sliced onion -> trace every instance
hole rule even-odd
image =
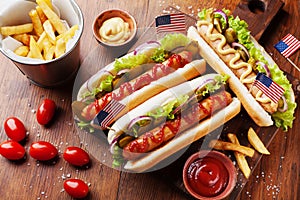
[[[115,142],[111,143],[110,148],[111,155],[112,153],[114,155],[115,152],[114,151],[115,147],[117,143],[117,141],[113,141]]]
[[[249,60],[250,56],[250,55],[246,47],[243,45],[237,42],[233,42],[232,45],[233,48],[238,47],[242,49],[246,54]]]
[[[127,130],[130,130],[134,125],[140,121],[145,120],[153,121],[154,120],[153,117],[147,116],[139,116],[131,120],[127,127]]]
[[[110,75],[114,76],[113,75],[110,71],[106,70],[102,70],[100,71],[89,79],[87,80],[86,85],[86,89],[90,92],[92,92],[93,88],[93,86],[90,86],[90,81],[93,85],[94,81],[95,83],[94,79],[99,79],[99,76],[103,77],[101,76],[106,75]]]
[[[203,90],[204,88],[204,86],[205,88],[207,84],[213,83],[216,81],[213,79],[207,79],[199,85],[196,89],[195,92],[197,92],[199,90]]]
[[[130,69],[124,69],[120,70],[117,74],[117,76],[124,74],[130,71]]]
[[[157,41],[150,41],[146,42],[142,44],[135,48],[134,53],[134,55],[136,55],[145,51],[146,50],[160,47],[161,44]]]
[[[111,144],[116,143],[119,139],[120,135],[116,136],[115,136],[111,143]]]
[[[283,95],[281,98],[283,101],[283,107],[278,108],[279,113],[280,112],[284,112],[287,111],[288,107],[288,105],[285,97]]]
[[[225,26],[224,29],[226,30],[228,27],[228,16],[225,14],[227,13],[225,13],[221,10],[217,9],[219,10],[216,10],[212,13],[216,14],[220,14],[223,18],[225,22]]]
[[[271,78],[271,74],[269,69],[267,65],[264,63],[260,61],[258,61],[257,60],[256,65],[259,65],[263,67],[266,73],[266,76],[270,78]]]
[[[110,144],[110,151],[113,155],[115,147],[116,146],[119,139],[121,135],[116,135]]]

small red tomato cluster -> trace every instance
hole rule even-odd
[[[20,143],[25,140],[26,136],[26,129],[22,121],[16,117],[8,117],[4,123],[4,129],[6,134],[10,140],[5,141],[0,144],[0,154],[7,159],[15,161],[20,160],[24,158],[26,153],[25,149]],[[29,151],[29,155],[33,158],[40,161],[48,161],[53,159],[58,156],[58,151],[56,147],[49,142],[45,141],[34,141],[30,146]],[[66,148],[63,154],[63,159],[72,165],[80,167],[87,165],[90,161],[90,158],[87,152],[80,148],[75,146],[71,146]],[[45,99],[39,107],[37,111],[36,116],[37,122],[41,125],[46,125],[50,123],[55,115],[56,105],[54,101],[49,99]],[[87,184],[83,181],[79,179],[69,179],[64,182],[64,188],[67,193],[74,198],[83,198],[87,196],[89,190]]]

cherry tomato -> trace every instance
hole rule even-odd
[[[29,152],[30,156],[37,160],[44,161],[50,160],[57,156],[58,152],[58,151],[55,146],[54,147],[51,143],[44,141],[36,141],[38,142],[33,142],[30,147]]]
[[[24,125],[22,121],[15,117],[10,117],[6,119],[4,123],[4,129],[7,135],[11,140],[19,142],[23,140],[26,136],[26,130]]]
[[[2,143],[1,142],[0,149],[0,154],[4,157],[10,160],[19,160],[23,158],[25,154],[25,150],[24,147],[17,142],[15,141],[9,140]]]
[[[89,191],[88,185],[83,181],[79,179],[69,179],[64,182],[64,189],[71,197],[76,198],[82,198],[86,197]]]
[[[55,113],[56,107],[56,105],[54,101],[49,99],[44,99],[40,106],[39,107],[37,111],[36,116],[37,120],[40,125],[45,125],[49,123],[52,119]]]
[[[63,158],[69,163],[75,166],[83,166],[89,163],[90,159],[90,158],[87,152],[82,149],[78,147],[73,146],[71,147],[67,147],[64,153],[63,154]]]

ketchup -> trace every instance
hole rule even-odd
[[[217,159],[208,156],[201,158],[197,159],[191,163],[188,169],[187,174],[188,183],[194,191],[202,196],[211,197],[217,196],[218,195],[225,190],[229,180],[229,175],[223,163]]]

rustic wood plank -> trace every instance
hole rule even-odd
[[[249,28],[250,31],[251,29],[251,34],[258,40],[259,40],[264,32],[268,27],[271,22],[278,13],[283,6],[285,4],[280,0],[241,0],[240,2],[234,10],[233,13],[236,16],[238,16],[248,22]]]
[[[64,149],[71,144],[87,149],[88,144],[79,137],[79,133],[73,119],[71,106],[73,82],[59,88],[51,89],[40,88],[30,83],[6,57],[0,54],[0,94],[0,109],[1,123],[9,116],[13,115],[21,118],[29,132],[28,140],[24,143],[27,150],[27,158],[22,162],[10,162],[0,156],[0,193],[1,199],[8,199],[15,200],[22,199],[26,200],[39,199],[73,199],[62,191],[63,180],[69,177],[78,177],[90,184],[90,195],[85,199],[146,199],[189,199],[168,183],[152,174],[137,174],[121,173],[103,164],[92,155],[92,165],[87,169],[78,169],[66,163],[61,156]],[[298,107],[296,115],[297,118],[293,128],[286,133],[279,130],[269,147],[271,156],[263,156],[256,169],[238,199],[299,199],[299,172],[300,160],[298,147],[300,140],[298,119],[300,116]],[[96,1],[76,0],[84,14],[85,29],[81,41],[80,52],[81,64],[88,58],[92,50],[99,55],[92,58],[93,67],[102,67],[113,59],[109,50],[99,45],[93,37],[91,29],[93,18],[101,11],[108,8],[118,7],[129,11],[136,17],[141,34],[145,29],[162,10],[168,6],[173,6],[195,17],[199,8],[214,6],[218,8],[226,7],[232,10],[240,2],[236,0],[195,1],[191,0],[183,1],[175,0],[153,1],[120,1],[114,0]],[[279,41],[286,33],[290,32],[298,38],[300,37],[299,14],[300,7],[297,1],[286,0],[283,9],[276,15],[275,22],[271,23],[260,41],[266,49],[283,69],[299,78],[299,74],[272,46]],[[28,148],[31,142],[39,140],[47,140],[58,146],[60,156],[56,163],[48,164],[39,163],[28,156]],[[48,97],[56,101],[59,107],[59,111],[50,127],[46,128],[39,126],[36,121],[34,113],[42,99]],[[299,66],[299,51],[290,57]],[[2,126],[1,125],[0,142],[7,139]]]

